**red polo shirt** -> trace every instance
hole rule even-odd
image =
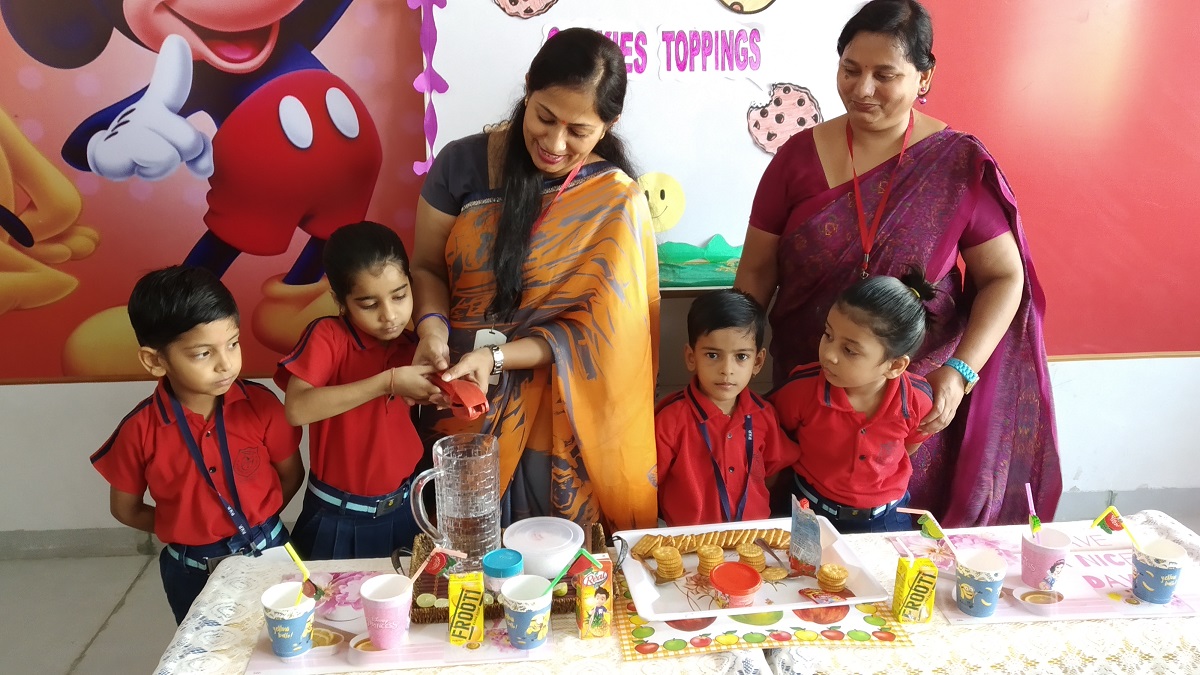
[[[234,523],[197,468],[177,425],[168,389],[162,380],[151,397],[142,401],[120,424],[104,445],[90,457],[93,466],[116,490],[140,496],[148,489],[155,503],[155,535],[164,542],[195,546],[214,543],[238,533]],[[259,526],[282,509],[282,494],[278,475],[272,464],[286,460],[297,452],[302,431],[287,424],[284,408],[274,393],[261,384],[238,379],[222,399],[222,411],[233,475],[226,475],[220,453],[215,413],[208,419],[183,407],[189,432],[196,438],[213,483],[229,503],[234,505],[229,480],[234,480],[244,515],[251,526]]]
[[[412,473],[423,453],[423,447],[411,418],[410,407],[399,397],[380,396],[344,413],[309,425],[311,471],[319,480],[345,492],[368,497],[394,492]],[[323,317],[310,324],[291,353],[280,361],[274,380],[285,392],[291,376],[296,376],[315,387],[352,383],[378,374],[389,368],[411,365],[416,346],[415,337],[409,331],[387,344],[357,330],[346,317]]]
[[[773,407],[768,401],[748,390],[739,393],[732,415],[726,415],[704,394],[694,380],[686,389],[663,399],[656,407],[655,421],[660,514],[669,527],[726,522],[713,465],[715,458],[728,494],[729,511],[735,515],[744,492],[749,489],[742,520],[770,518],[769,496],[764,480],[768,466],[785,466],[793,460],[798,450],[795,444],[782,433]],[[751,461],[747,463],[745,422],[748,416],[751,424]],[[707,431],[712,450],[705,444],[703,431]]]
[[[879,409],[871,419],[853,408],[844,389],[828,384],[819,364],[806,364],[794,369],[785,384],[770,395],[784,430],[798,441],[800,449],[799,459],[792,468],[824,497],[845,506],[871,508],[901,498],[907,490],[912,468],[905,446],[928,438],[917,431],[919,423],[932,410],[932,390],[925,378],[905,372],[887,383]]]

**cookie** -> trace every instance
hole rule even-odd
[[[833,564],[824,564],[819,567],[816,577],[819,587],[824,591],[831,593],[836,593],[844,590],[847,577],[848,577],[848,570],[841,565]]]
[[[699,547],[696,552],[699,560],[697,572],[703,576],[708,576],[712,569],[725,561],[724,556],[724,550],[718,546],[709,544]]]
[[[494,0],[495,4],[499,7],[509,16],[523,19],[527,19],[545,13],[556,4],[557,0]]]
[[[760,572],[764,581],[771,582],[780,581],[788,577],[788,571],[780,567],[768,567]]]
[[[754,143],[769,154],[773,154],[792,136],[807,128],[814,126],[823,120],[818,103],[807,88],[788,83],[772,84],[770,92],[770,101],[763,105],[752,105],[747,112],[748,129]]]
[[[674,580],[683,576],[684,572],[681,554],[678,549],[671,546],[660,546],[652,552],[656,562],[656,581],[660,583]]]
[[[757,571],[761,572],[766,568],[764,551],[757,544],[751,543],[742,543],[735,548],[739,556],[739,562],[747,565],[753,568]]]

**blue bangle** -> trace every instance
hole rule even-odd
[[[975,383],[979,380],[978,374],[967,364],[961,360],[956,358],[950,358],[944,362],[944,365],[952,368],[958,372],[964,379],[967,385],[971,385]]]
[[[414,330],[416,330],[423,321],[431,317],[435,317],[441,320],[445,325],[448,332],[451,332],[451,325],[449,319],[444,315],[440,313],[426,313],[418,319],[414,325]]]

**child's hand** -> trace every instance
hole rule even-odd
[[[391,395],[400,396],[410,405],[417,403],[432,402],[434,398],[444,398],[440,390],[427,379],[426,375],[437,371],[434,367],[426,365],[414,365],[394,368],[390,374],[391,380]]]

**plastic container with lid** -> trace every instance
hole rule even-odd
[[[727,607],[746,607],[751,606],[755,595],[762,585],[762,578],[759,572],[748,565],[737,562],[726,562],[716,566],[710,573],[710,580],[715,590],[727,597]]]
[[[486,590],[499,595],[501,586],[508,579],[522,574],[524,570],[523,555],[518,551],[506,548],[501,548],[490,552],[482,557],[482,566]]]
[[[523,557],[525,573],[552,579],[565,567],[570,564],[584,544],[584,531],[578,524],[566,519],[554,517],[532,517],[513,523],[503,532],[503,543],[505,547],[520,552]]]

